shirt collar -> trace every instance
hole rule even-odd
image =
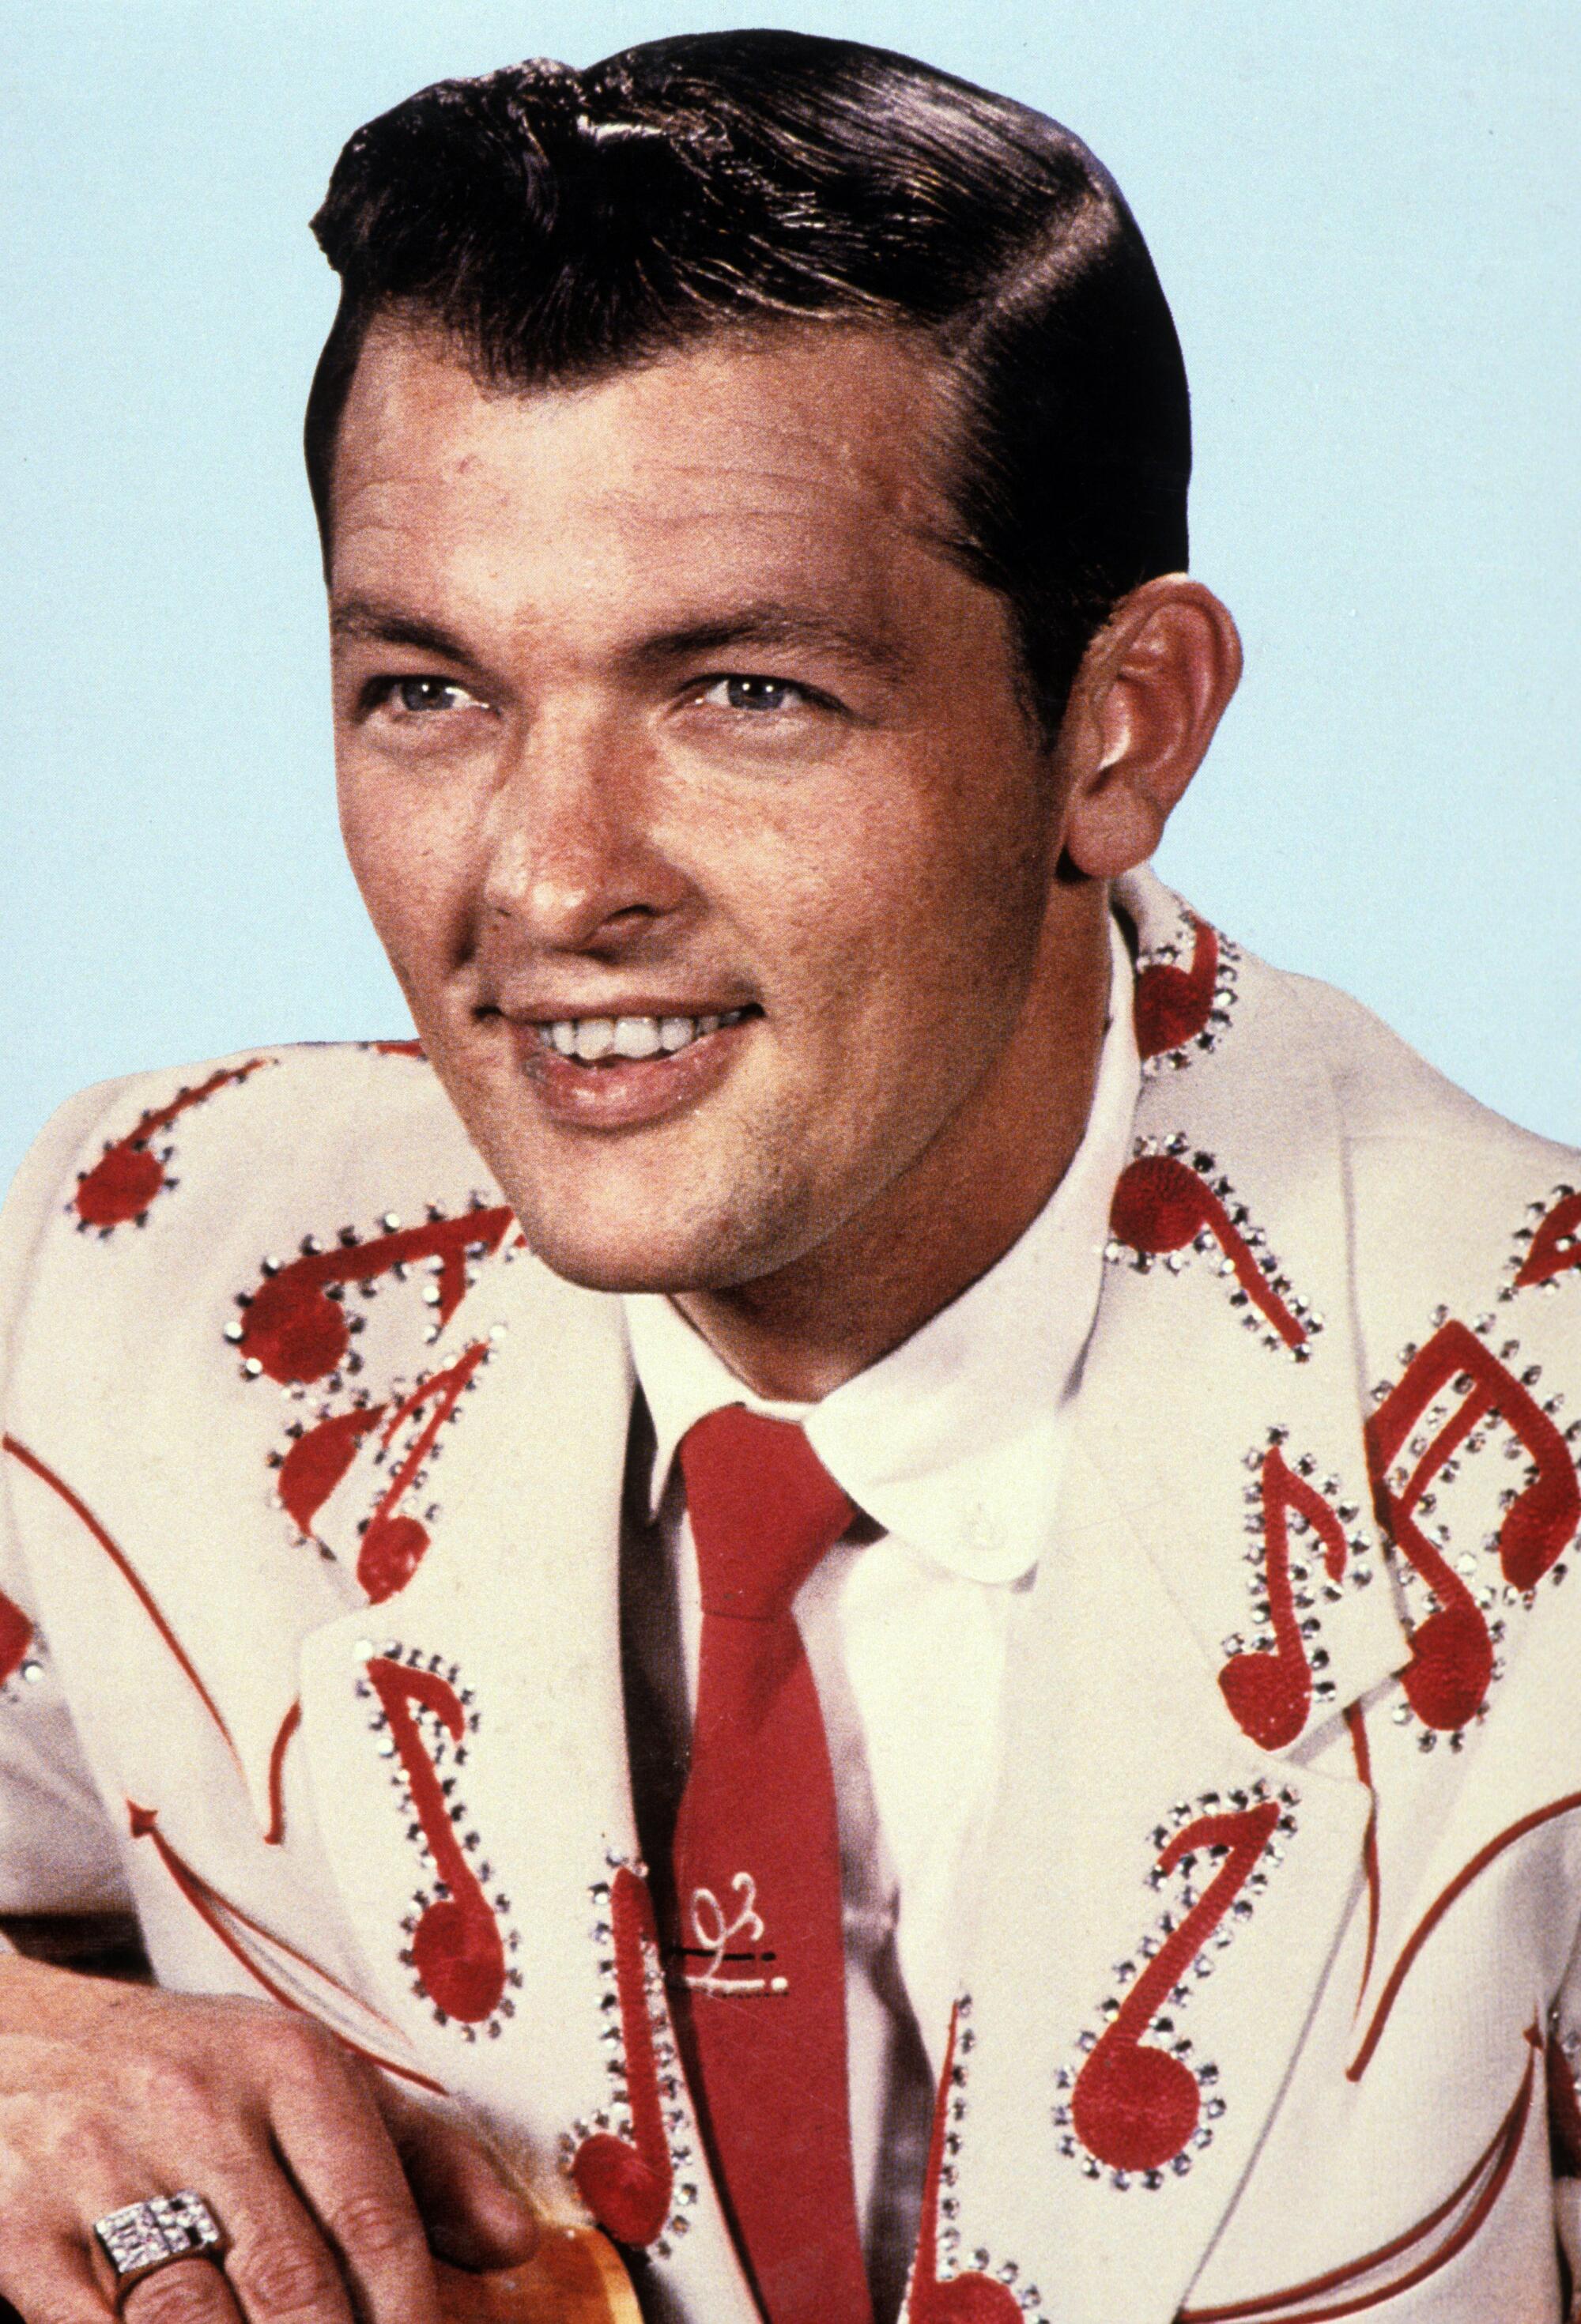
[[[1111,1005],[1086,1129],[1063,1179],[1022,1236],[987,1273],[889,1353],[814,1405],[770,1402],[746,1388],[663,1295],[630,1293],[624,1297],[633,1360],[656,1435],[650,1506],[657,1513],[680,1440],[697,1419],[727,1403],[804,1424],[809,1443],[852,1499],[885,1529],[961,1575],[1002,1583],[1026,1574],[1051,1545],[1053,1506],[1066,1422],[1097,1306],[1113,1187],[1126,1159],[1141,1076],[1133,1027],[1133,969],[1123,942],[1111,918]]]

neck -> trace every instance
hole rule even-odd
[[[1109,998],[1110,962],[1106,889],[1094,883],[1090,908],[1047,949],[1013,1033],[984,1076],[920,1157],[873,1203],[823,1243],[772,1274],[727,1288],[675,1295],[675,1305],[743,1381],[764,1397],[814,1402],[882,1358],[985,1274],[1022,1235],[1058,1186],[1082,1139],[1092,1102]]]

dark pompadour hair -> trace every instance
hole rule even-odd
[[[356,133],[340,157],[313,230],[342,283],[341,303],[313,381],[306,420],[307,466],[322,530],[338,421],[369,322],[389,311],[440,327],[484,379],[522,388],[583,380],[659,356],[722,329],[791,318],[857,322],[903,332],[934,349],[950,381],[957,427],[947,484],[961,562],[1010,602],[1036,715],[1051,734],[1086,642],[1120,596],[1150,576],[1185,567],[1190,438],[1187,381],[1172,319],[1144,243],[1116,185],[1080,141],[1049,118],[906,58],[850,42],[758,30],[678,37],[633,47],[583,71],[543,60],[423,90]]]

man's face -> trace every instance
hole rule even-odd
[[[335,712],[343,825],[353,865],[432,1062],[539,1252],[568,1277],[605,1287],[716,1288],[763,1277],[852,1232],[904,1222],[917,1185],[940,1171],[963,1202],[1024,1159],[1043,1132],[1030,1112],[1071,941],[1051,878],[1059,844],[1060,783],[1022,706],[1008,608],[938,546],[948,517],[935,480],[939,388],[925,361],[887,337],[846,328],[717,338],[592,385],[528,392],[485,391],[435,337],[381,325],[362,355],[339,438],[332,497]]]

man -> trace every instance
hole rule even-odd
[[[58,1118],[14,1198],[3,1903],[15,1915],[133,1904],[162,1990],[139,1992],[18,1960],[0,1978],[0,2289],[38,2318],[348,2319],[435,2316],[424,2237],[473,2265],[520,2257],[532,2230],[444,2093],[513,2145],[542,2207],[593,2218],[621,2245],[646,2314],[665,2319],[1150,2319],[1557,2317],[1574,2217],[1577,1754],[1566,1559],[1581,1517],[1570,1397],[1581,1225],[1576,1163],[1450,1092],[1352,1003],[1246,960],[1143,869],[1237,681],[1234,625],[1186,566],[1187,399],[1174,331],[1134,222],[1092,156],[1055,124],[898,58],[781,34],[663,42],[579,75],[541,65],[424,93],[352,140],[317,226],[344,289],[307,423],[330,596],[338,776],[347,848],[422,1041],[262,1056],[90,1093]]]

